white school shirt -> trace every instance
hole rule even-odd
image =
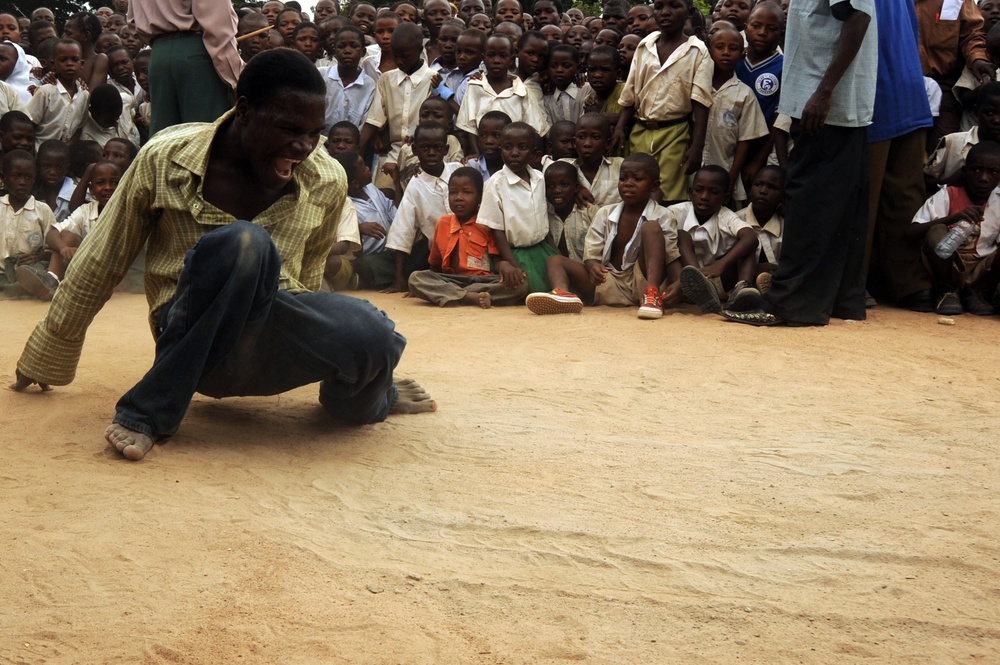
[[[984,207],[983,219],[979,226],[979,235],[975,241],[975,257],[984,258],[996,252],[998,239],[1000,239],[1000,187],[992,191]],[[922,205],[916,214],[912,223],[925,223],[946,217],[950,214],[950,196],[948,187],[943,187]],[[973,242],[972,237],[966,242]]]
[[[52,227],[60,232],[65,231],[69,231],[80,237],[81,239],[86,237],[98,219],[99,215],[99,203],[96,201],[89,201],[76,209],[63,221],[57,223]]]
[[[18,92],[4,81],[0,81],[0,116],[10,111],[16,111],[25,112],[26,108],[26,104],[22,101]]]
[[[36,148],[46,140],[55,139],[67,142],[82,124],[88,111],[89,101],[89,91],[79,90],[72,98],[61,82],[58,81],[54,84],[46,84],[37,88],[27,107],[27,114],[36,126]]]
[[[53,213],[47,204],[31,196],[20,210],[15,211],[9,201],[9,195],[4,195],[0,200],[0,259],[25,254],[33,254],[43,247],[45,235],[56,222]]]
[[[726,254],[735,245],[738,232],[744,228],[752,228],[748,223],[742,220],[732,211],[724,207],[703,224],[698,223],[692,202],[684,202],[667,207],[672,222],[678,230],[685,230],[691,235],[700,268],[711,265]]]
[[[456,162],[446,162],[441,176],[437,177],[421,171],[412,178],[400,202],[386,239],[386,248],[409,254],[419,232],[429,241],[433,239],[436,225],[440,218],[451,213],[448,198],[448,181],[452,173],[463,165]]]
[[[514,122],[523,121],[536,128],[540,135],[544,136],[548,132],[550,124],[544,109],[530,96],[523,82],[517,76],[512,76],[512,86],[497,94],[485,77],[470,81],[456,121],[456,127],[471,134],[476,134],[479,120],[489,111],[502,111]]]
[[[483,199],[477,219],[478,223],[492,229],[505,232],[508,242],[512,248],[532,247],[544,241],[549,233],[549,227],[544,182],[541,172],[527,166],[528,180],[523,179],[505,165],[484,187]]]
[[[702,165],[718,165],[729,171],[732,167],[738,142],[762,138],[770,133],[753,90],[734,75],[717,90],[713,90],[713,103],[709,110],[707,125],[710,129],[707,133],[702,160]],[[741,179],[737,178],[734,188],[734,198],[740,202],[747,198]]]
[[[95,141],[103,148],[108,141],[114,138],[122,138],[128,140],[135,146],[139,146],[140,142],[139,133],[132,120],[131,115],[123,110],[115,126],[109,127],[102,127],[94,120],[88,110],[85,116],[80,137],[82,141],[90,140]]]
[[[929,157],[923,171],[926,175],[938,181],[946,180],[964,166],[965,160],[971,147],[979,142],[978,131],[980,127],[976,126],[966,132],[958,132],[946,135],[940,141],[933,154]]]
[[[556,89],[550,94],[543,97],[544,105],[550,124],[565,120],[576,124],[585,111],[585,103],[596,94],[588,82],[581,87],[572,81],[565,90]]]
[[[404,140],[411,138],[419,121],[419,107],[431,94],[431,80],[434,74],[424,62],[413,74],[407,75],[397,68],[384,73],[378,80],[375,95],[369,111],[366,123],[380,129],[388,123],[390,139],[392,143],[388,158],[388,163],[396,163],[399,150]]]
[[[677,226],[672,223],[668,209],[649,199],[631,237],[626,244],[622,258],[621,271],[627,270],[635,264],[639,257],[641,246],[640,231],[645,224],[651,222],[659,225],[663,234],[665,245],[665,262],[669,264],[680,257],[677,241]],[[595,217],[585,239],[584,260],[597,260],[606,268],[615,269],[610,261],[614,242],[617,236],[619,223],[624,209],[624,203],[602,207]]]
[[[345,86],[336,65],[319,71],[324,75],[327,90],[326,99],[326,119],[325,132],[328,134],[333,125],[342,121],[349,121],[361,130],[364,125],[375,96],[376,84],[374,80],[361,70],[355,80]]]
[[[559,161],[565,161],[577,167],[579,174],[578,178],[579,184],[589,190],[595,199],[595,205],[599,207],[620,203],[621,199],[618,188],[621,165],[625,158],[618,157],[603,157],[593,182],[589,181],[584,174],[578,158],[565,158]]]
[[[760,248],[768,263],[777,264],[780,258],[784,221],[782,216],[777,212],[762,226],[753,211],[752,206],[748,206],[736,213],[738,217],[746,222],[757,232]]]

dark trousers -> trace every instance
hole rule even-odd
[[[278,289],[281,258],[266,230],[247,221],[238,221],[204,235],[186,255],[175,298],[158,314],[155,360],[151,369],[117,404],[114,422],[156,438],[176,432],[195,392],[214,397],[275,394],[320,381],[320,402],[334,418],[350,424],[383,422],[399,397],[391,377],[405,346],[405,339],[394,330],[394,323],[370,303],[336,293],[290,293]]]
[[[201,34],[158,38],[153,45],[149,66],[149,76],[151,111],[150,135],[173,125],[190,122],[213,122],[231,108],[234,102],[232,88],[219,75],[205,47]]]
[[[794,121],[791,130],[794,146],[790,159],[787,181],[787,198],[782,253],[770,290],[765,295],[764,308],[794,325],[826,325],[831,317],[857,319],[865,319],[865,289],[863,268],[868,212],[868,168],[866,129],[827,125],[815,136],[805,135],[798,121]]]

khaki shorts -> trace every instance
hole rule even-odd
[[[622,271],[609,269],[604,282],[598,285],[595,289],[593,305],[597,305],[622,307],[638,305],[641,301],[646,285],[645,277],[638,262],[627,269]]]

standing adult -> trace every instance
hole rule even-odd
[[[794,0],[788,10],[785,63],[779,112],[792,118],[791,137],[795,140],[788,169],[786,219],[781,258],[761,310],[745,313],[723,312],[728,319],[755,325],[826,325],[831,316],[846,319],[865,319],[865,284],[862,270],[868,218],[869,169],[866,129],[872,119],[877,75],[877,30],[874,0],[846,0],[832,4],[827,0]]]
[[[157,440],[176,432],[196,391],[214,397],[275,394],[320,381],[319,400],[333,417],[347,423],[379,423],[391,413],[433,411],[436,405],[414,382],[393,382],[393,372],[406,343],[387,316],[365,301],[334,293],[317,293],[332,245],[338,240],[360,248],[358,229],[339,226],[347,185],[343,169],[323,150],[316,150],[325,122],[325,82],[314,66],[299,52],[278,48],[255,57],[238,83],[236,107],[212,124],[194,123],[173,128],[152,139],[141,151],[103,211],[101,220],[75,255],[47,313],[29,339],[17,366],[15,390],[68,384],[73,380],[88,327],[147,240],[145,286],[157,351],[151,370],[119,400],[113,422],[104,434],[110,444],[131,461],[141,459]]]
[[[243,66],[236,44],[237,16],[230,2],[215,0],[132,0],[129,4],[129,18],[147,39],[152,48],[149,70],[151,116],[150,135],[170,126],[188,122],[213,122],[233,106],[233,94]]]

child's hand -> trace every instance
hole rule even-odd
[[[701,268],[702,274],[710,279],[722,276],[723,270],[723,266],[719,261],[708,266]]]
[[[596,201],[591,191],[587,188],[581,187],[578,191],[576,197],[576,203],[579,207],[583,208],[589,205],[594,205]]]
[[[365,222],[359,224],[359,233],[363,236],[379,239],[386,238],[386,231],[381,225],[376,222]]]
[[[982,221],[984,214],[984,206],[979,206],[973,205],[967,207],[956,214],[956,217],[960,220],[964,220],[974,224]]]
[[[390,294],[394,293],[407,292],[408,294],[408,289],[406,284],[400,279],[395,279],[393,283],[388,287],[379,290],[380,293]]]
[[[600,103],[595,94],[586,100],[584,106],[584,111],[592,111],[597,110]]]
[[[669,285],[662,295],[662,303],[665,305],[671,305],[679,303],[682,298],[682,293],[679,280]]]
[[[42,79],[42,84],[52,84],[54,85],[57,81],[57,79],[54,71],[49,71]]]
[[[589,266],[589,273],[591,281],[595,286],[603,283],[607,280],[607,274],[608,270],[598,262],[594,261]]]
[[[524,282],[526,275],[523,270],[516,267],[508,261],[501,261],[497,267],[498,272],[500,276],[500,283],[510,288],[516,288]]]
[[[685,172],[689,175],[694,173],[700,168],[703,154],[703,148],[693,145],[686,151],[683,163],[685,166]]]
[[[77,79],[77,86],[80,91],[89,91],[89,87],[87,83],[84,79],[80,78],[81,79]]]
[[[616,129],[612,134],[609,146],[609,154],[613,154],[617,149],[625,144],[625,135],[623,130]]]
[[[431,82],[431,88],[437,88],[440,84],[442,80],[441,74],[436,72],[432,75]]]
[[[60,256],[68,262],[72,259],[76,252],[78,248],[74,247],[64,246],[59,252]]]
[[[399,181],[399,174],[398,165],[394,163],[386,163],[382,168],[382,172],[387,175],[392,179],[394,183]]]

